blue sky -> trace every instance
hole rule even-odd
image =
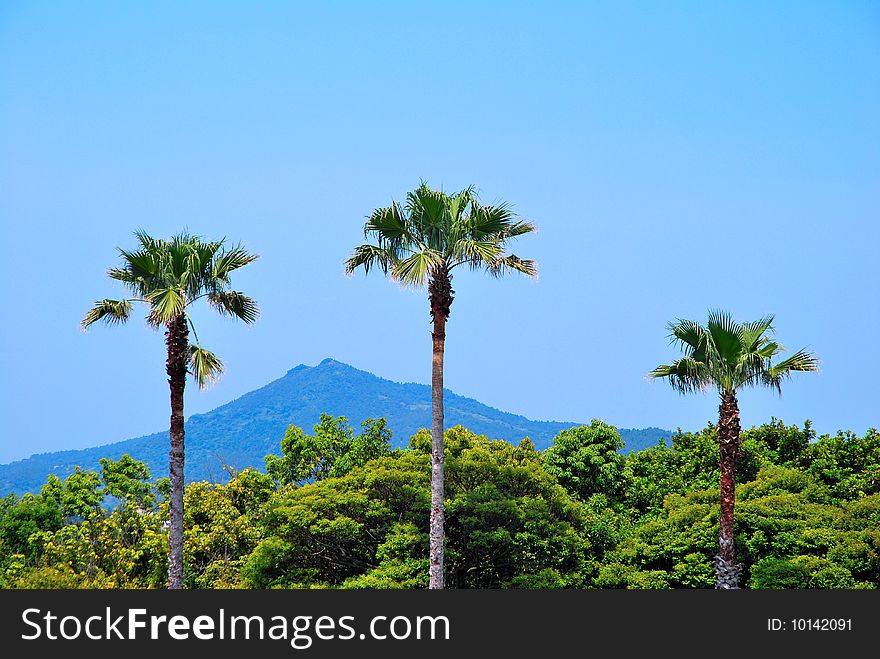
[[[683,398],[644,374],[672,356],[664,324],[675,317],[705,318],[708,307],[724,307],[744,321],[774,311],[779,339],[790,348],[810,347],[822,358],[822,372],[796,377],[779,397],[766,390],[740,397],[746,426],[775,416],[794,423],[810,417],[821,432],[879,426],[877,252],[880,239],[880,7],[874,2],[680,3],[422,3],[6,2],[0,4],[0,292],[3,298],[0,462],[44,451],[97,445],[166,428],[168,407],[162,339],[138,320],[123,328],[79,330],[78,321],[94,299],[121,293],[104,274],[137,227],[166,236],[185,226],[198,234],[240,240],[263,257],[234,282],[261,302],[263,317],[253,329],[197,313],[201,341],[224,357],[228,374],[214,389],[187,391],[187,414],[206,411],[280,376],[298,363],[315,364],[327,355],[391,379],[427,383],[431,372],[427,299],[374,276],[345,278],[342,265],[370,212],[425,180],[450,191],[475,183],[486,203],[502,198],[540,226],[539,234],[519,241],[517,253],[539,260],[539,281],[457,275],[447,343],[447,385],[456,392],[532,418],[582,421],[597,417],[622,426],[696,429],[717,416],[714,394]]]

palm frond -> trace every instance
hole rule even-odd
[[[514,238],[530,233],[537,232],[537,226],[529,221],[519,220],[504,228],[496,234],[498,238],[505,241]]]
[[[766,359],[768,360],[785,350],[785,347],[774,341],[768,339],[766,342],[758,343],[756,347],[753,343],[753,349],[762,359]]]
[[[208,301],[216,310],[225,315],[233,315],[248,324],[253,324],[259,318],[259,308],[256,302],[251,298],[238,291],[220,291],[208,294]]]
[[[259,256],[248,251],[240,245],[235,246],[215,257],[212,253],[213,264],[211,273],[212,277],[227,283],[230,273],[257,260]]]
[[[534,260],[522,259],[515,255],[506,255],[488,263],[487,268],[488,272],[495,277],[499,277],[505,274],[509,271],[514,271],[519,272],[530,277],[536,277],[538,273],[537,269],[537,265]]]
[[[409,240],[409,233],[406,219],[398,203],[392,202],[391,206],[377,209],[370,215],[365,225],[364,232],[366,238],[372,233],[376,233],[380,240],[394,242]]]
[[[695,321],[684,319],[679,319],[674,323],[668,323],[667,328],[670,333],[670,340],[691,355],[700,361],[706,361],[706,353],[708,352],[712,337],[701,324]]]
[[[698,361],[690,357],[683,357],[667,365],[661,365],[649,372],[648,376],[653,379],[666,378],[674,388],[681,393],[690,393],[704,390],[712,384],[711,377],[707,364]]]
[[[405,258],[394,263],[392,273],[395,279],[408,286],[419,286],[425,284],[432,269],[443,263],[443,259],[441,255],[434,250],[426,249],[415,253]]]
[[[475,203],[468,218],[467,225],[467,233],[477,240],[489,236],[497,236],[511,227],[515,216],[507,204],[500,204],[493,206],[484,206]]]
[[[490,240],[460,239],[452,247],[450,256],[458,264],[466,264],[473,268],[477,268],[483,265],[489,265],[500,260],[503,256],[503,247],[494,241]]]
[[[94,306],[84,317],[81,322],[81,327],[84,329],[96,322],[102,320],[110,325],[121,324],[127,322],[130,317],[132,309],[132,304],[130,300],[117,300],[106,299],[97,301]]]
[[[186,302],[180,290],[175,287],[171,287],[153,291],[146,296],[151,308],[148,318],[148,322],[155,327],[160,325],[169,323],[183,312]]]
[[[741,326],[734,321],[730,313],[719,310],[711,310],[706,328],[712,337],[712,343],[720,358],[724,360],[733,368],[741,352]]]
[[[110,267],[107,272],[109,277],[123,283],[128,290],[132,293],[139,296],[143,296],[148,288],[147,281],[144,277],[136,275],[130,268],[118,268]]]
[[[451,216],[449,212],[449,197],[442,192],[433,190],[423,183],[419,188],[409,194],[406,208],[409,213],[414,242],[421,242],[422,247],[441,252],[445,249],[445,238],[449,237],[451,221]]]
[[[216,382],[222,375],[224,371],[224,367],[222,361],[213,353],[199,346],[190,346],[190,371],[194,378],[200,388],[204,388],[212,382]]]
[[[386,275],[397,260],[397,255],[392,247],[380,246],[369,244],[363,244],[354,249],[351,257],[346,260],[345,270],[346,274],[351,274],[358,268],[363,267],[366,275],[373,266],[380,268]]]
[[[755,321],[741,323],[742,327],[746,328],[753,332],[762,333],[769,331],[773,329],[773,323],[775,319],[775,314],[768,314]]]
[[[446,207],[445,213],[448,217],[448,237],[450,244],[466,236],[478,238],[471,229],[475,209],[480,206],[476,199],[474,185],[444,199]]]
[[[111,278],[118,278],[112,273],[117,272],[128,272],[130,277],[147,281],[155,279],[160,273],[160,263],[159,254],[145,249],[130,251],[119,248],[117,250],[123,261],[123,267],[111,269],[108,273]]]
[[[155,238],[146,233],[142,228],[133,232],[138,241],[144,251],[152,253],[163,251],[168,245],[167,241]]]
[[[819,359],[805,349],[801,349],[784,360],[771,367],[769,371],[774,374],[781,374],[795,372],[809,372],[818,371],[819,367]]]
[[[781,386],[784,381],[790,378],[792,373],[796,371],[810,372],[811,371],[818,371],[819,360],[810,353],[804,350],[800,350],[792,355],[788,358],[765,370],[762,374],[762,383],[775,390],[781,395]]]

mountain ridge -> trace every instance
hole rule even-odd
[[[285,375],[205,413],[193,414],[186,421],[186,473],[188,482],[202,480],[225,482],[228,478],[225,466],[240,469],[247,467],[263,468],[265,455],[277,452],[286,427],[293,423],[310,432],[322,413],[346,416],[354,429],[367,418],[385,416],[393,433],[393,445],[402,447],[420,427],[430,427],[430,386],[421,384],[395,382],[326,357],[316,366],[300,364],[287,371]],[[101,456],[117,460],[124,452],[147,463],[154,477],[168,475],[168,430],[87,448],[34,454],[28,458],[0,465],[0,495],[37,491],[51,472],[64,479],[77,466],[96,469]],[[445,389],[446,425],[451,427],[460,423],[475,432],[515,443],[528,435],[539,449],[546,448],[560,430],[581,424],[579,422],[539,421],[497,409]],[[637,450],[656,443],[662,437],[669,437],[671,432],[657,428],[633,429],[620,428],[627,450]]]

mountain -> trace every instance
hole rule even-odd
[[[280,441],[288,425],[295,424],[308,431],[316,424],[322,412],[346,416],[355,429],[365,418],[386,416],[396,446],[403,446],[420,427],[430,427],[430,386],[393,382],[331,359],[326,359],[314,367],[299,365],[280,378],[208,413],[191,416],[186,423],[186,475],[188,481],[208,480],[225,483],[224,464],[239,469],[249,466],[264,468],[264,455],[278,453]],[[38,454],[26,459],[0,466],[0,494],[38,491],[50,472],[64,479],[76,466],[97,469],[101,457],[117,459],[125,452],[147,463],[154,477],[167,475],[169,442],[167,430],[154,434],[87,449]],[[462,424],[474,432],[514,442],[529,436],[538,448],[547,448],[560,430],[579,424],[572,422],[533,421],[521,416],[503,412],[446,390],[445,395],[446,427]],[[670,437],[669,431],[648,427],[640,430],[619,429],[629,451],[656,444],[661,437]]]

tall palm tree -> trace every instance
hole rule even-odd
[[[431,483],[432,496],[429,541],[429,588],[442,589],[444,584],[444,439],[443,372],[446,326],[454,296],[451,282],[453,269],[460,266],[486,271],[497,277],[514,270],[529,276],[536,276],[536,263],[507,253],[507,242],[513,238],[535,231],[534,225],[517,217],[507,204],[481,205],[472,186],[452,195],[431,189],[423,182],[418,188],[408,193],[403,204],[392,202],[391,206],[377,209],[369,216],[364,229],[365,237],[374,241],[358,246],[346,263],[346,272],[350,274],[362,266],[366,274],[374,265],[403,285],[414,287],[427,285],[433,329],[432,390],[432,460]]]
[[[719,552],[715,558],[716,588],[729,589],[737,588],[742,568],[735,560],[734,531],[735,473],[740,444],[740,423],[737,391],[744,387],[767,386],[781,394],[781,383],[795,371],[817,371],[818,359],[804,349],[773,365],[771,360],[786,349],[771,338],[774,316],[770,315],[750,323],[736,323],[727,312],[710,311],[706,327],[694,321],[680,319],[668,325],[671,341],[682,349],[684,356],[667,365],[660,365],[648,374],[653,378],[666,378],[677,391],[684,394],[715,388],[720,396],[718,436],[719,450],[720,484]]]
[[[164,326],[167,351],[166,370],[169,379],[171,412],[170,425],[170,512],[168,588],[181,589],[183,584],[184,419],[184,392],[187,373],[191,373],[200,388],[221,375],[224,366],[217,356],[202,347],[186,309],[203,298],[218,312],[238,318],[249,324],[255,322],[260,312],[256,302],[242,293],[231,289],[229,278],[231,272],[254,261],[257,257],[238,245],[227,248],[224,240],[213,242],[183,232],[167,240],[154,238],[141,231],[135,233],[139,246],[133,251],[118,249],[122,266],[108,269],[109,277],[122,282],[133,297],[119,300],[100,299],[81,321],[83,329],[100,320],[112,325],[129,321],[135,301],[148,306],[147,322],[155,331]],[[190,330],[195,340],[194,346],[189,341]]]

